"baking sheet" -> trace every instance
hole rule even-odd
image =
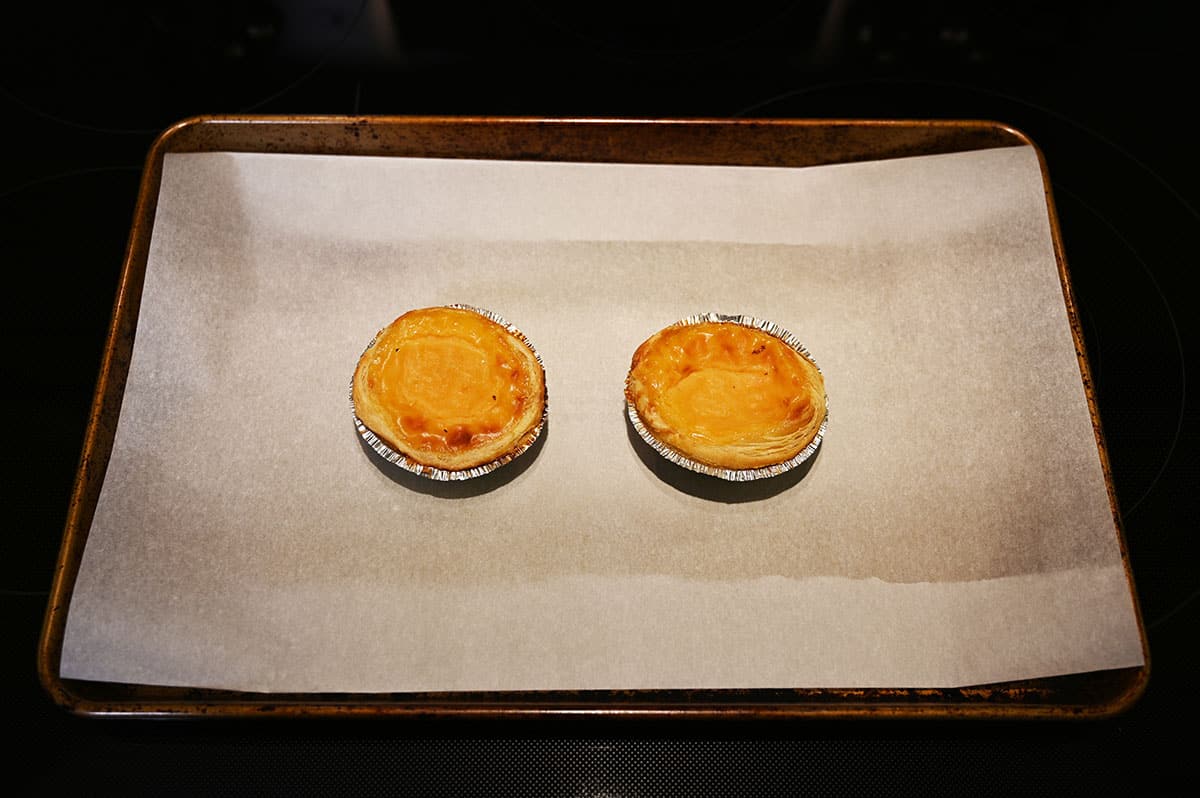
[[[1054,260],[1041,175],[1033,148],[1016,148],[801,169],[502,162],[216,153],[166,154],[132,361],[113,451],[72,596],[60,664],[64,678],[286,692],[649,688],[955,686],[1142,665],[1140,640]],[[552,413],[544,440],[501,478],[482,487],[435,490],[377,467],[355,437],[346,396],[355,359],[376,329],[407,308],[456,301],[500,312],[532,338],[546,362]],[[793,479],[745,490],[678,473],[646,453],[624,420],[621,384],[635,345],[667,322],[709,309],[772,319],[797,334],[821,364],[830,388],[831,429],[811,468]]]

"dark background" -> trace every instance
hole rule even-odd
[[[1196,27],[1167,3],[897,2],[585,3],[517,2],[485,6],[314,0],[307,2],[150,2],[72,7],[22,4],[5,11],[0,86],[5,152],[0,181],[0,240],[7,277],[3,316],[6,530],[1,566],[4,726],[16,739],[2,744],[10,776],[20,770],[44,787],[114,788],[123,792],[525,794],[616,796],[711,793],[904,794],[1181,794],[1193,787],[1194,751],[1185,731],[1196,718],[1197,502],[1193,280],[1200,253],[1200,160],[1196,156]],[[518,115],[561,117],[975,118],[1000,120],[1028,133],[1047,157],[1152,658],[1151,684],[1141,701],[1116,719],[1084,722],[885,722],[635,723],[586,719],[529,723],[136,721],[71,717],[51,703],[36,682],[36,648],[145,155],[160,130],[189,115],[235,113]]]

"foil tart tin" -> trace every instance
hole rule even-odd
[[[531,351],[542,370],[543,382],[543,412],[537,424],[518,445],[497,459],[468,469],[450,470],[419,463],[391,447],[364,424],[357,414],[353,397],[353,378],[351,379],[350,406],[355,427],[359,435],[368,446],[385,461],[403,470],[432,480],[446,482],[469,480],[489,474],[528,451],[539,438],[548,419],[549,404],[544,362],[539,352],[527,336],[500,315],[489,310],[467,304],[454,304],[439,306],[475,312],[500,325],[517,338]],[[373,347],[386,326],[378,331],[360,353],[360,357]]]
[[[732,469],[717,467],[696,461],[657,439],[642,421],[633,402],[626,398],[627,415],[632,425],[641,438],[660,455],[672,463],[691,471],[733,482],[746,482],[778,476],[796,468],[812,457],[821,445],[827,430],[829,419],[828,400],[826,396],[826,413],[813,440],[791,459],[775,464],[749,469]],[[667,327],[672,327],[693,325],[710,322],[720,322],[733,323],[757,329],[778,339],[807,359],[821,372],[820,367],[807,349],[794,334],[773,322],[746,315],[730,315],[711,312],[682,318]]]

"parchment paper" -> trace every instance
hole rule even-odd
[[[1055,263],[1042,178],[1033,148],[1015,148],[803,169],[504,162],[212,153],[166,155],[130,372],[112,455],[69,608],[60,673],[66,678],[270,691],[373,691],[772,687],[948,687],[1140,665],[1143,653]],[[381,464],[356,438],[347,394],[355,361],[376,330],[407,309],[459,301],[496,311],[532,338],[547,366],[551,418],[537,447],[482,482],[440,486]],[[825,372],[832,411],[827,438],[807,469],[740,486],[678,470],[643,445],[625,419],[621,386],[634,348],[662,325],[708,310],[767,318],[796,333]]]

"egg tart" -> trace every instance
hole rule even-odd
[[[744,316],[709,314],[683,319],[653,334],[636,349],[624,386],[629,418],[640,435],[663,456],[692,470],[737,481],[781,474],[807,459],[818,448],[826,429],[828,410],[824,376],[806,349],[790,333],[773,324]]]
[[[352,379],[351,402],[360,435],[382,456],[409,471],[438,479],[463,479],[489,472],[527,450],[541,433],[546,413],[545,371],[536,350],[524,335],[494,313],[462,304],[409,310],[379,331],[360,357]]]

